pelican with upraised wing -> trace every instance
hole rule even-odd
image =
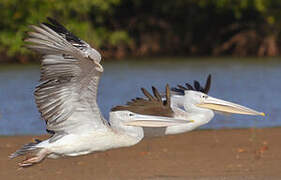
[[[47,132],[51,134],[50,138],[44,141],[36,140],[36,141],[25,145],[10,156],[11,159],[24,154],[28,158],[18,164],[23,167],[25,167],[41,162],[45,157],[56,158],[63,156],[75,156],[87,154],[98,151],[102,151],[114,148],[130,146],[134,145],[143,139],[143,127],[166,127],[189,123],[189,120],[177,119],[171,107],[170,94],[170,89],[168,85],[166,86],[165,101],[163,101],[156,88],[153,88],[153,95],[143,88],[143,93],[150,99],[136,99],[127,107],[117,106],[111,110],[109,121],[104,118],[101,113],[97,103],[97,94],[99,81],[104,68],[100,65],[101,57],[100,53],[94,49],[88,44],[71,33],[54,19],[48,18],[49,23],[43,23],[36,26],[31,26],[32,31],[28,32],[28,38],[24,40],[28,43],[27,47],[43,55],[41,59],[41,71],[40,84],[36,87],[34,95],[37,106],[43,120],[45,120]]]

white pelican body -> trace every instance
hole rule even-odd
[[[142,129],[140,128],[135,136],[131,136],[124,133],[116,133],[110,129],[104,129],[93,131],[82,132],[81,134],[71,134],[64,136],[56,141],[51,143],[48,139],[35,146],[38,148],[42,148],[46,150],[46,153],[51,152],[50,157],[69,156],[75,156],[87,154],[97,151],[103,151],[114,148],[131,146],[137,144],[143,137]],[[89,140],[94,139],[91,141]]]
[[[32,43],[27,45],[27,47],[44,55],[41,61],[41,84],[35,88],[35,100],[42,117],[46,123],[46,129],[52,136],[48,139],[43,141],[37,140],[35,142],[27,144],[10,156],[12,158],[22,155],[32,155],[18,165],[23,167],[32,165],[41,161],[46,157],[56,158],[62,156],[74,156],[86,154],[97,151],[103,151],[108,149],[135,145],[142,139],[144,135],[142,127],[166,127],[175,125],[188,123],[188,121],[175,118],[170,105],[170,92],[168,84],[166,87],[166,103],[163,103],[158,91],[154,89],[154,97],[144,90],[145,95],[151,98],[148,100],[143,99],[132,102],[133,108],[121,107],[112,108],[109,121],[106,121],[102,115],[96,101],[98,84],[103,68],[100,64],[101,56],[96,50],[92,48],[85,42],[76,37],[65,28],[54,20],[49,18],[50,23],[43,23],[38,26],[30,26],[34,30],[28,33],[29,37],[25,41]]]

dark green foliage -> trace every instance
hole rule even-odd
[[[29,52],[24,48],[22,48],[23,43],[22,39],[25,37],[25,33],[28,29],[28,25],[46,21],[47,16],[53,17],[63,24],[78,36],[90,43],[94,46],[98,48],[105,44],[108,39],[115,42],[116,45],[120,40],[128,41],[128,36],[126,36],[126,32],[119,30],[114,31],[110,28],[101,26],[95,27],[93,22],[99,21],[103,21],[102,13],[109,13],[113,11],[112,7],[120,2],[117,0],[78,0],[80,1],[72,0],[63,0],[59,1],[53,0],[2,0],[0,3],[0,19],[1,17],[0,26],[0,51],[5,53],[9,56],[13,56],[19,54],[23,54]],[[101,12],[100,15],[96,15],[96,19],[92,19],[93,11],[96,7]],[[123,37],[116,37],[116,33],[124,33]]]
[[[77,36],[85,40],[102,52],[103,56],[110,57],[138,56],[151,55],[227,55],[231,54],[244,56],[245,55],[257,55],[261,56],[270,55],[279,55],[279,39],[281,28],[281,1],[271,0],[174,0],[70,0],[63,0],[59,1],[53,0],[2,0],[0,3],[0,54],[11,57],[18,57],[29,53],[29,51],[22,47],[25,33],[28,29],[28,25],[46,21],[47,16],[54,18],[58,21],[63,24]]]

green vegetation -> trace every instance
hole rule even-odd
[[[281,29],[281,1],[271,0],[173,0],[101,0],[63,0],[59,1],[53,0],[2,0],[0,3],[0,56],[2,60],[7,58],[19,61],[24,61],[30,56],[29,51],[22,47],[25,33],[28,29],[27,25],[45,21],[47,16],[55,18],[80,37],[102,52],[103,56],[119,58],[126,56],[173,55],[197,55],[195,56],[218,55],[259,56],[275,56],[280,54],[280,44],[279,40]]]

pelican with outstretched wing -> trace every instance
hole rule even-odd
[[[43,23],[37,26],[31,26],[33,31],[28,32],[29,37],[24,41],[28,42],[27,47],[42,54],[41,65],[41,72],[40,85],[37,86],[34,94],[36,103],[43,119],[45,120],[47,132],[51,134],[50,138],[44,141],[36,140],[36,141],[25,145],[10,156],[12,158],[22,155],[26,155],[27,159],[18,164],[23,167],[32,165],[41,161],[46,157],[55,158],[62,156],[75,156],[87,154],[97,151],[102,151],[114,148],[136,145],[143,137],[143,127],[167,127],[182,124],[187,124],[191,121],[176,118],[171,106],[170,93],[169,85],[166,86],[165,101],[163,101],[157,90],[153,88],[153,96],[147,90],[142,89],[143,93],[149,99],[135,99],[126,106],[117,106],[111,110],[109,122],[104,118],[101,113],[96,100],[99,80],[104,68],[100,65],[101,55],[95,49],[91,48],[88,44],[71,33],[54,19],[48,18],[49,23]]]

